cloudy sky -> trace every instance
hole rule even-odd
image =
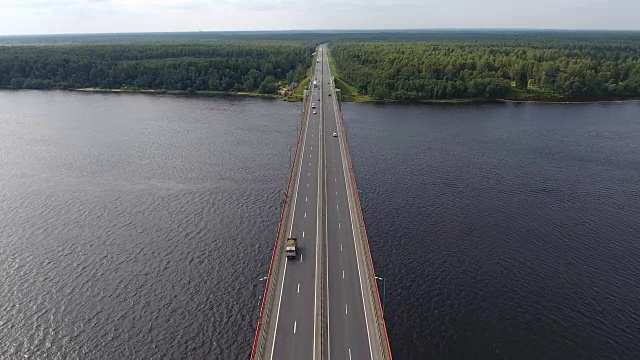
[[[490,28],[605,29],[627,29],[640,30],[640,0],[0,0],[0,35],[67,33],[146,32],[237,30],[341,29]]]

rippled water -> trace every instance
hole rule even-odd
[[[83,94],[25,91],[0,93],[0,359],[29,358],[101,359],[164,358],[248,358],[257,314],[259,279],[266,272],[283,188],[288,175],[289,151],[299,118],[298,104],[256,99],[198,99],[148,96]]]
[[[299,115],[299,104],[257,99],[224,98],[200,99],[162,96],[83,94],[60,92],[21,91],[0,94],[0,359],[29,358],[63,358],[67,359],[192,358],[232,359],[248,358],[259,304],[260,278],[266,272]],[[640,353],[640,242],[640,103],[579,105],[494,105],[454,107],[344,104],[345,119],[377,272],[387,279],[386,317],[395,358],[636,359]]]
[[[386,318],[395,359],[640,359],[640,102],[619,104],[545,105],[540,104],[461,106],[344,105],[349,137],[377,274],[387,277]]]

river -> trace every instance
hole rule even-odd
[[[0,104],[0,358],[64,358],[68,359],[127,358],[248,358],[257,315],[262,277],[266,272],[299,116],[299,104],[252,98],[196,98],[123,94],[82,94],[67,92],[1,91]],[[524,104],[443,106],[344,104],[345,120],[377,273],[387,278],[385,312],[395,359],[457,358],[633,358],[640,354],[640,282],[640,243],[640,103],[626,103],[575,105]]]

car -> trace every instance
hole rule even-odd
[[[314,103],[312,103],[312,107],[311,105],[312,109],[314,109],[316,108],[316,104]]]
[[[314,108],[313,113],[314,114],[318,113],[317,112]]]
[[[331,96],[331,93],[328,93],[328,96]]]
[[[338,135],[338,134],[334,132],[332,136],[335,137],[339,136]]]

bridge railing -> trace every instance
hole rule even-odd
[[[251,354],[251,359],[263,359],[269,332],[273,303],[277,292],[278,284],[278,275],[280,271],[286,238],[286,224],[291,215],[290,201],[293,195],[293,188],[295,171],[300,161],[298,157],[306,120],[305,116],[307,112],[310,100],[306,99],[303,102],[303,109],[300,124],[297,135],[295,150],[291,165],[290,173],[286,187],[279,221],[271,257],[268,274],[266,279],[259,316],[254,337]]]
[[[378,343],[380,346],[379,352],[384,359],[392,360],[392,358],[380,296],[375,275],[375,272],[370,249],[359,196],[358,189],[349,148],[346,139],[346,131],[343,120],[341,108],[338,103],[338,99],[334,96],[333,101],[337,119],[343,141],[345,151],[349,170],[349,178],[352,191],[350,195],[354,198],[357,208],[358,218],[357,218],[359,234],[361,236],[356,236],[361,242],[365,257],[368,260],[364,270],[365,277],[368,285],[364,291],[369,290],[369,298],[374,303],[370,304],[374,310]],[[331,78],[331,88],[336,90],[333,76]]]

